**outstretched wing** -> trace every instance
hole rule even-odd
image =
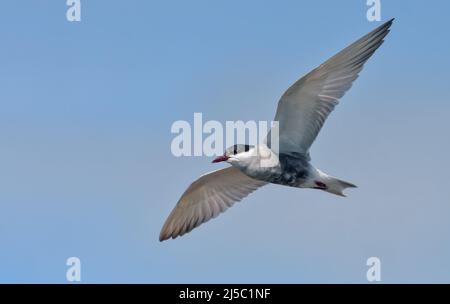
[[[265,182],[253,179],[247,176],[237,168],[233,167],[217,170],[203,175],[188,187],[167,219],[160,233],[160,241],[181,236],[203,223],[223,212],[246,196],[267,183]]]
[[[388,33],[394,19],[392,19],[361,38],[334,56],[296,82],[284,93],[279,102],[275,118],[279,123],[279,151],[283,153],[296,152],[306,154],[328,116],[337,104],[339,100],[352,85],[353,81],[357,78],[365,63],[382,43],[384,38]],[[270,134],[266,140],[270,141]]]

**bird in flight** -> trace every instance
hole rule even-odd
[[[298,80],[284,93],[279,101],[274,121],[278,121],[278,149],[271,149],[270,130],[265,143],[254,146],[238,144],[227,148],[224,154],[214,159],[213,163],[226,162],[232,166],[205,174],[192,183],[183,194],[163,225],[159,238],[160,241],[181,236],[218,215],[257,189],[269,183],[301,188],[319,189],[337,195],[344,196],[343,189],[354,188],[353,184],[328,175],[313,166],[310,162],[309,149],[330,113],[351,86],[366,62],[381,45],[389,31],[394,19],[391,19],[344,49]]]

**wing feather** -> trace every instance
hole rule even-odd
[[[224,212],[236,202],[239,201],[260,187],[266,184],[265,182],[253,179],[247,176],[238,169],[234,167],[230,167],[205,174],[191,184],[182,196],[164,224],[159,237],[160,241],[181,236],[202,224]]]
[[[331,58],[296,82],[284,93],[279,102],[275,118],[279,123],[279,152],[284,153],[294,152],[307,154],[310,147],[323,125],[328,116],[339,102],[340,98],[351,88],[352,84],[357,78],[365,63],[382,43],[384,38],[388,33],[394,19],[392,19],[361,38]],[[267,139],[270,146],[270,132]]]

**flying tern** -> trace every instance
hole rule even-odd
[[[192,183],[183,194],[165,222],[159,236],[160,241],[181,236],[218,215],[257,189],[269,183],[301,188],[314,188],[344,197],[343,189],[357,187],[353,184],[331,176],[314,167],[310,162],[309,149],[327,118],[339,101],[350,88],[366,62],[381,45],[394,20],[393,18],[347,47],[295,82],[282,96],[279,101],[274,121],[278,121],[278,151],[272,150],[269,135],[265,143],[254,146],[240,144],[229,147],[222,156],[215,158],[213,162],[227,162],[232,166],[205,174]],[[261,166],[262,156],[270,161],[268,165]]]

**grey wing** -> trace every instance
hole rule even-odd
[[[334,56],[293,84],[283,95],[279,102],[275,118],[279,123],[279,149],[280,153],[298,152],[306,155],[329,114],[333,111],[339,100],[352,85],[353,81],[357,78],[365,63],[382,43],[385,36],[389,33],[389,29],[394,19],[392,19],[361,38]],[[266,140],[270,143],[270,132]]]
[[[206,222],[231,207],[235,202],[239,201],[260,187],[266,184],[265,182],[253,179],[247,176],[237,168],[233,167],[229,167],[208,173],[202,176],[190,185],[184,193],[162,227],[159,238],[161,241],[183,235],[201,224]]]

